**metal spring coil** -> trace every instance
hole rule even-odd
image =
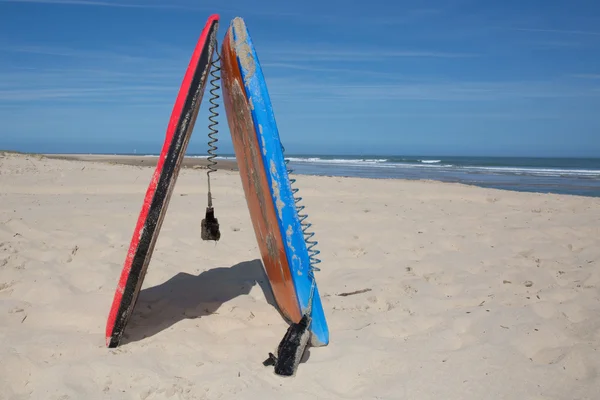
[[[209,108],[210,115],[208,118],[210,122],[208,126],[209,132],[208,150],[207,165],[208,169],[207,174],[210,178],[210,173],[215,172],[217,168],[213,167],[218,163],[213,159],[218,156],[215,153],[218,147],[214,144],[219,140],[216,136],[218,132],[217,126],[219,113],[216,111],[219,105],[216,101],[220,98],[218,91],[220,88],[219,82],[221,78],[219,73],[221,69],[219,65],[220,57],[217,49],[214,50],[217,56],[216,60],[212,61],[210,74],[211,76],[210,85],[212,86],[209,92],[211,96],[209,100],[211,105]]]
[[[310,298],[311,304],[314,291],[315,283],[314,271],[321,271],[316,265],[322,262],[317,256],[321,253],[315,248],[318,244],[318,241],[312,239],[316,233],[307,231],[312,227],[311,223],[305,222],[309,215],[301,213],[305,208],[305,206],[298,203],[302,201],[302,197],[296,195],[299,189],[292,186],[296,183],[296,179],[289,177],[292,188],[292,193],[302,228],[302,232],[307,246],[307,250],[309,254],[309,272],[308,274],[312,281],[312,284]],[[288,175],[292,174],[293,170],[287,166],[289,163],[289,159],[284,159]],[[282,152],[285,153],[285,149],[282,144]]]

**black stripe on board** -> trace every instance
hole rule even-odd
[[[144,272],[144,266],[149,259],[158,235],[157,227],[161,224],[168,205],[168,201],[174,184],[173,177],[178,171],[192,131],[206,84],[212,60],[212,56],[216,43],[216,33],[219,21],[214,21],[210,29],[193,78],[178,123],[177,127],[167,153],[151,205],[144,225],[142,229],[142,235],[137,247],[111,335],[109,347],[117,347],[120,341],[125,327],[136,303]]]

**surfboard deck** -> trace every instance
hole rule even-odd
[[[153,175],[147,190],[115,293],[106,326],[106,344],[109,348],[118,346],[127,323],[135,306],[172,193],[191,135],[203,96],[210,72],[213,54],[216,48],[216,37],[218,29],[219,16],[215,14],[209,17],[195,47],[178,93],[167,128],[164,144]]]
[[[221,66],[223,98],[241,179],[264,266],[273,290],[276,301],[283,315],[297,324],[308,308],[312,282],[310,278],[310,259],[287,170],[273,110],[260,64],[244,21],[238,17],[232,21],[224,39],[221,51]],[[311,343],[314,347],[327,345],[329,341],[329,332],[317,286],[315,287],[311,315]]]

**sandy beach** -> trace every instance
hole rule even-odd
[[[297,176],[297,184],[317,236],[322,262],[317,278],[331,332],[331,343],[327,347],[313,348],[294,378],[280,378],[262,363],[279,342],[288,327],[273,306],[238,174],[232,164],[211,176],[215,210],[223,235],[217,244],[200,240],[200,225],[206,206],[206,169],[182,168],[138,302],[121,347],[106,349],[104,333],[106,319],[131,236],[153,168],[136,157],[118,160],[60,159],[31,155],[5,154],[0,156],[0,399],[142,399],[366,399],[455,400],[464,399],[551,400],[598,399],[600,391],[600,198],[510,192],[439,182]],[[362,294],[339,296],[357,290]]]

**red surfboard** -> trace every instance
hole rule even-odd
[[[206,86],[216,45],[216,37],[218,29],[219,15],[211,15],[208,20],[200,36],[183,79],[169,122],[163,147],[154,173],[146,193],[141,211],[133,235],[113,300],[106,326],[106,344],[109,348],[118,346],[137,299],[169,202],[195,122]]]

